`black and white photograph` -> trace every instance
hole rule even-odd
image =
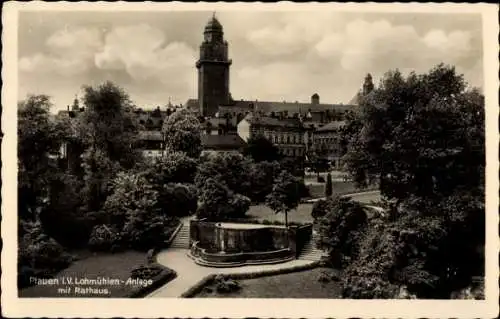
[[[498,26],[496,5],[437,6],[435,10],[417,5],[266,4],[194,3],[51,3],[12,3],[3,13],[4,35],[3,67],[2,120],[2,305],[12,312],[49,317],[46,307],[65,307],[67,316],[150,316],[231,317],[252,316],[317,317],[360,316],[378,317],[372,302],[404,302],[401,312],[413,308],[421,317],[445,309],[459,319],[455,302],[474,314],[495,316],[498,312],[498,100]],[[380,315],[387,318],[404,316],[389,305]],[[66,300],[80,307],[72,313]]]

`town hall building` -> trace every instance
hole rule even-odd
[[[220,138],[211,138],[212,143],[216,144],[218,140],[227,141],[226,135],[237,135],[245,142],[257,135],[263,135],[279,148],[282,155],[292,157],[304,157],[314,143],[314,133],[323,126],[333,122],[336,128],[343,125],[343,116],[346,111],[352,110],[357,106],[351,105],[321,103],[318,93],[313,93],[309,102],[263,101],[255,100],[233,99],[230,92],[230,68],[233,62],[229,57],[229,44],[224,38],[223,27],[214,14],[205,27],[198,61],[195,63],[198,74],[198,98],[187,100],[186,107],[197,113],[203,122],[205,134],[220,136]],[[241,147],[241,141],[234,137],[235,148]],[[206,145],[213,149],[216,145]],[[339,158],[340,154],[330,154]],[[331,146],[331,150],[339,148]],[[334,163],[339,163],[336,157]]]

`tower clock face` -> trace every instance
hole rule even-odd
[[[207,41],[210,42],[212,41],[212,34],[207,34]]]

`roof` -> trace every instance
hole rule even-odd
[[[291,118],[280,119],[267,116],[256,115],[252,114],[249,114],[243,118],[253,125],[272,126],[277,127],[300,128],[303,126],[300,120]]]
[[[333,121],[319,128],[318,131],[322,132],[323,131],[331,131],[336,130],[346,125],[346,122],[344,121]]]
[[[305,114],[310,111],[311,112],[324,112],[328,110],[344,111],[352,108],[352,105],[336,104],[314,104],[310,103],[290,102],[257,101],[240,100],[234,102],[234,106],[243,108],[247,108],[251,106],[257,111],[261,111],[265,113],[277,112],[288,112],[290,116],[295,113],[300,114]]]
[[[163,141],[163,136],[161,131],[139,131],[139,138],[140,140],[159,141]]]
[[[208,22],[205,27],[205,32],[216,31],[222,31],[222,25],[216,18],[214,14],[211,19]]]
[[[235,134],[229,134],[225,135],[202,135],[202,142],[203,148],[208,149],[240,149],[246,145],[244,141],[239,135]]]
[[[328,110],[344,111],[349,110],[356,106],[350,103],[348,104],[317,104],[293,102],[282,102],[264,101],[238,100],[229,105],[221,105],[220,108],[226,111],[232,108],[238,111],[241,110],[251,110],[260,111],[265,113],[269,113],[273,112],[278,113],[287,111],[289,115],[293,115],[294,113],[306,115],[309,111],[313,113],[320,112],[324,112]],[[199,104],[197,99],[189,99],[186,103],[186,108],[199,110]]]

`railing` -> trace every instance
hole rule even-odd
[[[205,251],[207,250],[198,246],[198,242],[195,242],[191,247],[191,256],[198,257],[205,261],[210,262],[230,263],[231,262],[242,262],[252,261],[252,262],[272,260],[283,258],[292,257],[293,255],[292,251],[288,248],[270,251],[260,252],[250,252],[228,253],[220,252],[212,253]]]

